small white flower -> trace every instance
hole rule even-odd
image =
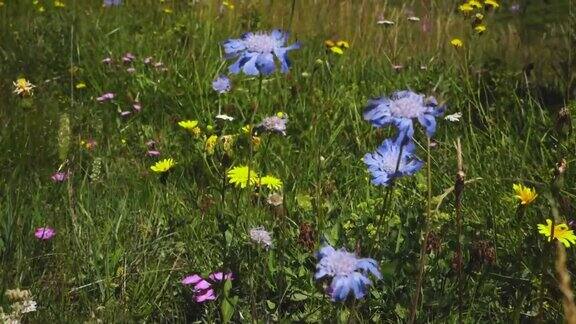
[[[445,116],[444,119],[449,121],[452,122],[458,122],[461,117],[462,117],[462,113],[460,112],[458,112],[453,114]]]
[[[252,240],[256,243],[264,245],[267,248],[271,246],[272,245],[272,241],[271,234],[262,227],[258,227],[250,230],[249,233]]]
[[[392,21],[384,19],[380,20],[378,20],[377,23],[379,25],[389,26],[393,26],[395,23]]]
[[[234,119],[234,117],[229,116],[225,114],[220,114],[215,117],[218,119],[219,119],[227,121],[233,121]]]
[[[420,18],[415,16],[410,16],[412,17],[408,17],[408,19],[409,21],[418,22],[420,21]]]
[[[23,302],[22,307],[21,313],[28,313],[33,312],[37,310],[37,303],[33,300],[28,300]]]

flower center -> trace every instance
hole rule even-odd
[[[356,266],[357,260],[354,254],[347,252],[340,251],[336,251],[330,255],[329,255],[322,259],[325,266],[329,273],[333,276],[344,275],[348,275],[352,273],[356,270]]]
[[[420,103],[415,101],[414,98],[408,97],[404,97],[406,98],[401,98],[393,101],[390,105],[390,110],[393,117],[411,118],[415,118],[421,115],[425,110],[425,109]]]
[[[382,155],[382,159],[379,161],[381,162],[379,166],[381,170],[386,172],[387,173],[393,173],[397,171],[397,163],[398,165],[398,169],[399,171],[402,167],[402,163],[403,164],[402,158],[400,158],[400,164],[398,164],[398,157],[399,153],[398,149],[394,148],[391,148],[390,150],[385,153],[387,154]]]
[[[247,49],[252,52],[266,53],[270,53],[274,51],[278,44],[276,39],[271,36],[263,34],[254,34],[249,36],[243,41]]]

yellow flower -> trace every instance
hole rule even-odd
[[[513,184],[513,189],[515,193],[515,197],[519,199],[521,204],[523,205],[527,205],[531,203],[535,200],[538,195],[535,190],[536,189],[525,187],[521,184]]]
[[[344,40],[332,41],[334,40],[326,40],[324,43],[327,48],[332,52],[336,54],[340,55],[344,54],[344,50],[349,48],[350,46],[348,42]]]
[[[287,114],[283,112],[279,111],[281,112],[277,112],[276,115],[278,118],[285,118],[283,117],[287,116]]]
[[[172,14],[173,12],[174,11],[170,8],[167,7],[163,9],[163,12],[167,14]]]
[[[75,88],[78,89],[85,89],[87,87],[85,83],[83,82],[78,82],[80,83],[76,84]]]
[[[495,9],[500,7],[498,6],[500,6],[498,2],[494,0],[485,0],[484,4],[487,6],[494,8]]]
[[[205,144],[205,150],[208,155],[210,155],[214,154],[216,145],[218,140],[218,136],[216,135],[212,135],[206,139]]]
[[[173,168],[176,164],[176,163],[172,158],[168,158],[157,162],[149,168],[153,171],[157,173],[163,173],[168,171]]]
[[[227,175],[229,179],[229,183],[233,184],[238,187],[244,188],[247,186],[250,181],[250,185],[254,185],[258,183],[258,176],[257,172],[253,169],[251,169],[247,166],[239,166],[232,169],[228,171]]]
[[[14,88],[14,93],[23,96],[32,95],[32,90],[35,86],[27,80],[24,78],[20,78],[13,82]]]
[[[482,21],[484,19],[484,15],[481,13],[476,13],[475,15],[475,19],[476,19],[480,21]]]
[[[54,7],[59,8],[64,8],[65,6],[65,4],[63,2],[59,1],[54,1]]]
[[[487,28],[486,27],[485,25],[481,24],[474,27],[474,30],[479,34],[481,34],[485,32]]]
[[[564,223],[554,226],[553,238],[557,239],[567,247],[570,247],[570,244],[576,244],[576,236],[573,231],[569,229],[569,226]],[[547,225],[541,224],[537,224],[539,233],[544,235],[548,237],[548,241],[551,241],[552,237],[552,222],[551,218],[546,220]]]
[[[468,3],[461,4],[463,5],[458,6],[458,10],[461,12],[466,14],[469,13],[475,9]]]
[[[45,12],[45,10],[44,6],[39,6],[37,10],[39,11],[37,12],[43,13],[41,12]]]
[[[246,125],[241,128],[243,129],[241,129],[244,134],[250,134],[252,130],[252,129],[251,125]]]
[[[234,5],[231,1],[224,1],[223,0],[222,5],[225,7],[230,10],[234,10],[235,6]]]
[[[474,0],[471,0],[467,2],[467,4],[478,9],[481,9],[482,8],[482,4],[478,1]]]
[[[201,130],[198,126],[198,121],[194,120],[184,120],[184,121],[177,122],[179,126],[189,131],[196,136],[199,136],[201,132]]]
[[[460,48],[463,47],[463,41],[457,38],[453,38],[450,42],[451,45],[456,48]]]
[[[226,154],[231,155],[234,153],[233,150],[233,146],[235,142],[235,137],[231,135],[225,135],[221,137],[223,150]]]
[[[259,180],[260,185],[268,187],[268,188],[274,190],[280,190],[283,184],[281,180],[275,177],[270,175],[266,175]]]

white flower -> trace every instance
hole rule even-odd
[[[256,243],[264,245],[267,248],[271,246],[272,244],[272,239],[270,233],[267,231],[262,227],[258,227],[250,230],[249,233],[252,240]]]
[[[420,18],[415,16],[410,16],[412,17],[408,17],[408,19],[409,21],[418,22],[420,21]]]
[[[215,117],[218,119],[219,119],[227,121],[233,121],[234,119],[234,117],[229,116],[225,114],[220,114]]]
[[[28,313],[36,311],[37,307],[37,303],[33,300],[27,300],[22,303],[22,308],[21,313]]]
[[[380,20],[378,20],[377,23],[379,25],[389,26],[393,26],[395,23],[392,21],[384,19]]]
[[[449,121],[452,122],[458,122],[461,117],[462,117],[462,113],[460,112],[458,112],[453,114],[445,116],[444,119]]]

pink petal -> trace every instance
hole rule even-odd
[[[213,281],[234,280],[234,276],[232,272],[227,273],[225,274],[222,272],[216,272],[209,275],[209,279],[210,279]]]
[[[194,288],[197,290],[202,290],[207,289],[211,287],[211,284],[207,281],[203,279],[202,279],[196,283],[195,284]]]
[[[194,297],[195,301],[199,303],[201,303],[207,301],[215,300],[217,297],[213,289],[207,289]]]
[[[184,285],[188,285],[195,284],[203,280],[200,276],[196,274],[192,274],[185,277],[181,280],[181,283]]]

